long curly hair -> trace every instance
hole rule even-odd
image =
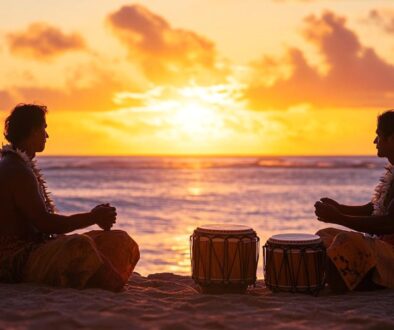
[[[22,104],[17,105],[11,112],[11,114],[7,117],[5,121],[4,136],[10,143],[14,145],[19,143],[25,139],[28,138],[32,130],[39,127],[45,123],[45,117],[47,112],[47,108],[45,105],[29,104]]]

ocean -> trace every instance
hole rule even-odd
[[[385,161],[375,157],[150,157],[41,157],[37,159],[61,215],[88,211],[98,204],[109,202],[117,208],[118,220],[114,227],[128,232],[140,244],[141,258],[135,270],[143,275],[161,272],[171,272],[184,275],[190,275],[189,237],[199,225],[218,223],[246,225],[252,227],[260,238],[262,246],[271,235],[279,233],[314,233],[327,225],[316,220],[313,204],[322,197],[330,197],[346,204],[363,204],[370,201],[373,190],[384,170]],[[257,277],[263,278],[261,254]]]

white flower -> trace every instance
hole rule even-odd
[[[372,198],[373,207],[373,211],[372,215],[385,215],[387,211],[384,204],[387,194],[388,194],[394,178],[393,172],[394,166],[389,163],[386,167],[386,171],[385,175],[381,177],[379,182],[375,189],[375,192]]]

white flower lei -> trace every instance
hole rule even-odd
[[[372,198],[373,208],[373,215],[385,215],[387,212],[386,207],[384,204],[386,198],[393,183],[394,177],[393,170],[394,172],[394,167],[391,163],[386,166],[386,172],[380,179],[379,184],[375,187],[375,192]]]
[[[34,159],[30,159],[26,153],[19,149],[15,148],[11,144],[3,146],[0,150],[1,157],[2,156],[7,153],[12,153],[20,157],[25,163],[32,171],[37,180],[40,189],[40,193],[43,200],[45,204],[46,208],[49,213],[55,213],[56,209],[53,201],[50,196],[50,192],[48,191],[46,182],[43,177],[39,168],[38,168]]]

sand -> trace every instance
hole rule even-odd
[[[258,281],[257,287],[249,290],[247,294],[213,295],[203,295],[197,292],[191,278],[167,273],[161,273],[145,277],[134,274],[122,292],[114,293],[97,289],[80,290],[57,288],[32,284],[0,284],[0,328],[25,329],[44,329],[94,328],[101,329],[109,328],[124,329],[192,329],[196,328],[219,329],[255,329],[259,328],[276,329],[303,329],[312,328],[349,329],[394,329],[394,290],[382,290],[370,292],[355,292],[344,295],[333,295],[326,289],[317,297],[302,294],[272,293],[265,287],[263,281]]]

